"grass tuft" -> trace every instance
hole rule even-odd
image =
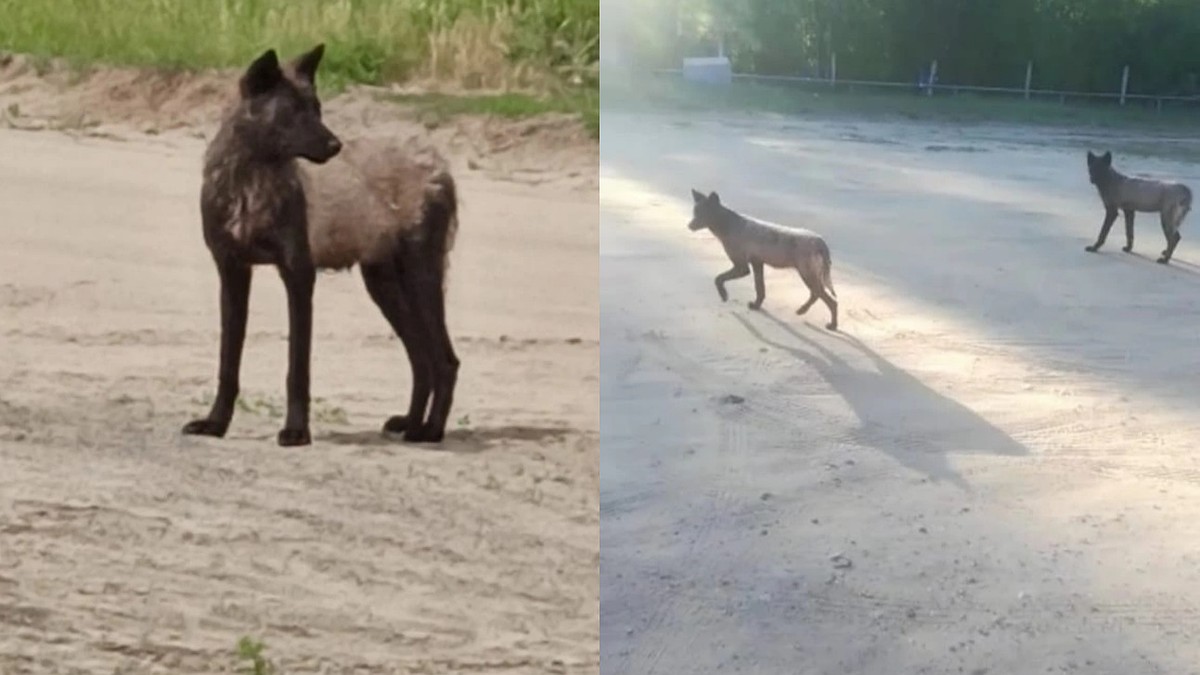
[[[237,644],[238,659],[244,662],[238,671],[244,675],[270,675],[275,672],[275,668],[264,656],[265,644],[244,635]]]

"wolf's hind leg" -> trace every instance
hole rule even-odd
[[[1118,209],[1114,208],[1107,208],[1105,217],[1097,239],[1095,243],[1084,248],[1090,252],[1096,252],[1102,247],[1106,240],[1110,230],[1118,215]]]
[[[410,420],[405,439],[435,443],[443,439],[448,418],[452,407],[460,361],[454,350],[445,320],[443,271],[440,267],[440,262],[419,254],[410,258],[405,267],[405,291],[410,306],[415,310],[429,349],[429,360],[433,376],[433,388],[428,418],[423,426],[418,429],[413,428]]]
[[[1126,209],[1124,212],[1125,225],[1127,244],[1122,250],[1127,253],[1132,252],[1134,241],[1134,231],[1135,211],[1131,209]]]
[[[429,363],[428,350],[416,319],[402,288],[398,270],[392,261],[362,265],[361,272],[369,294],[393,330],[401,340],[407,354],[412,374],[412,390],[407,414],[393,416],[385,423],[383,431],[393,433],[407,433],[410,428],[419,428],[423,423],[431,392],[432,369]]]
[[[750,267],[745,260],[734,264],[731,269],[716,276],[714,281],[719,295],[723,302],[728,300],[728,295],[724,285],[728,281],[745,277],[751,273]]]
[[[821,286],[820,282],[810,274],[806,274],[804,271],[798,270],[801,278],[805,285],[810,291],[810,296],[806,302],[796,311],[796,315],[804,315],[819,298],[818,288]]]
[[[838,300],[831,296],[823,284],[820,276],[811,272],[801,271],[801,277],[811,294],[809,300],[797,310],[797,314],[801,315],[808,311],[818,298],[825,303],[831,314],[831,320],[825,327],[832,331],[836,331],[838,327]]]
[[[1182,219],[1182,215],[1178,207],[1164,209],[1161,215],[1161,223],[1164,235],[1167,241],[1167,248],[1163,251],[1162,256],[1156,261],[1161,264],[1167,264],[1172,256],[1175,249],[1181,239],[1181,235],[1178,228],[1179,223]]]

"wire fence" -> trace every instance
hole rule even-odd
[[[1026,69],[1026,83],[1024,87],[1001,87],[939,83],[936,78],[937,65],[934,61],[929,71],[930,75],[925,81],[917,80],[905,82],[847,79],[838,78],[834,66],[830,77],[822,77],[731,73],[732,80],[793,86],[814,91],[907,91],[926,96],[956,96],[962,94],[1019,98],[1031,101],[1050,101],[1062,104],[1075,103],[1110,103],[1153,110],[1161,113],[1165,110],[1200,110],[1200,95],[1187,96],[1132,93],[1128,91],[1129,67],[1122,70],[1120,91],[1106,92],[1090,92],[1033,88],[1031,81],[1032,64]],[[683,69],[660,69],[653,72],[662,75],[683,75]]]

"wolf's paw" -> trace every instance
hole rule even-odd
[[[752,301],[747,303],[747,307],[751,310],[758,311],[761,307],[761,302]]]
[[[284,428],[279,433],[277,437],[278,444],[283,447],[305,446],[311,444],[311,437],[308,428]]]
[[[383,432],[388,433],[403,433],[407,431],[409,427],[409,421],[407,416],[403,415],[395,415],[387,419],[383,427]]]
[[[444,430],[436,429],[429,425],[419,425],[406,431],[404,435],[404,441],[412,443],[437,443],[441,442],[444,436]]]
[[[1156,262],[1160,264],[1164,264],[1164,265],[1169,263],[1169,258],[1164,255],[1164,256],[1157,259]]]
[[[803,315],[807,312],[809,308],[804,306],[802,306],[796,310],[795,314],[799,316]]]
[[[1132,251],[1132,245],[1128,245],[1122,248],[1122,252],[1131,253]]]
[[[1097,252],[1097,251],[1099,247],[1096,245],[1087,245],[1089,246],[1085,246],[1085,251],[1090,252]]]
[[[832,322],[828,324],[827,323],[826,327],[829,331],[836,332],[838,331],[838,327],[836,323]]]
[[[228,427],[228,423],[223,423],[205,418],[192,421],[188,423],[183,427],[182,432],[185,435],[200,435],[220,438],[224,436]]]

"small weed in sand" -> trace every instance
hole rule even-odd
[[[272,419],[283,419],[285,411],[285,404],[279,400],[264,396],[256,395],[240,396],[236,402],[236,406],[239,411]],[[315,397],[312,401],[310,412],[313,419],[325,424],[342,425],[349,425],[348,412],[343,408],[332,404],[320,397]],[[215,398],[214,392],[208,391],[201,396],[192,398],[190,403],[194,406],[204,408],[211,406]]]
[[[469,427],[470,423],[470,419],[469,414],[465,414],[457,419],[457,425],[460,429],[464,429]]]
[[[349,425],[348,415],[345,409],[335,405],[331,404],[323,398],[317,397],[312,400],[312,416],[314,420],[324,424]]]
[[[264,397],[254,396],[252,397],[238,397],[236,404],[238,409],[247,413],[259,415],[272,419],[278,419],[283,417],[283,409],[281,405],[275,401]]]
[[[248,636],[242,636],[237,645],[238,659],[243,662],[237,671],[246,675],[268,675],[276,672],[274,667],[263,655],[265,644],[261,641],[256,641]]]

